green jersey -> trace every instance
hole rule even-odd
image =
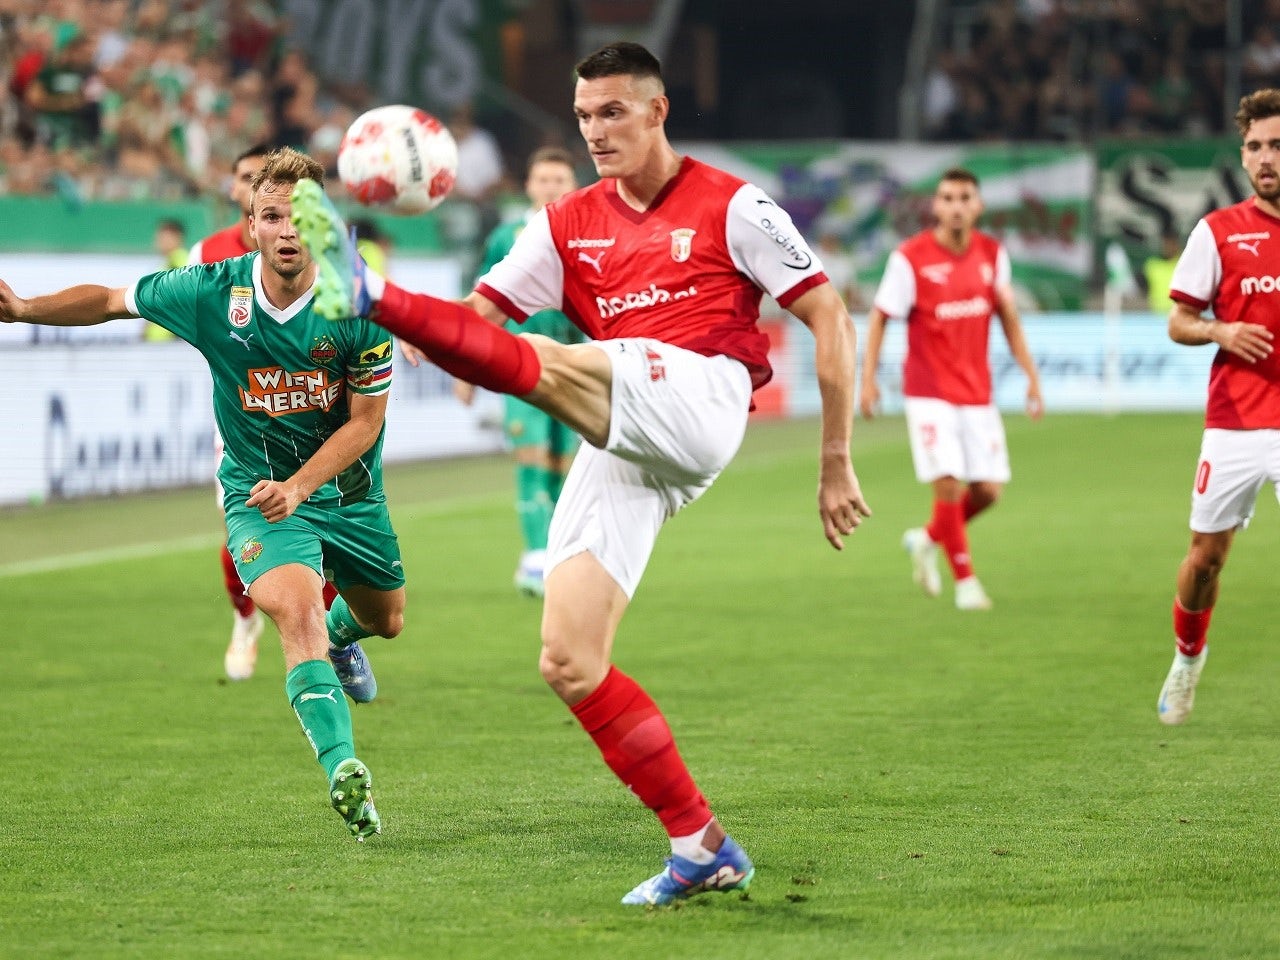
[[[512,320],[507,320],[506,327],[509,331],[541,334],[563,343],[583,343],[586,337],[563,312],[549,308],[531,315],[522,323]],[[524,228],[527,222],[527,216],[517,221],[510,221],[499,225],[488,235],[478,276],[482,277],[510,252],[518,235]]]
[[[227,498],[245,498],[260,479],[283,480],[295,473],[349,417],[348,394],[379,395],[390,390],[393,347],[388,333],[363,317],[332,324],[313,312],[310,294],[281,311],[270,304],[262,289],[260,256],[256,252],[236,258],[155,273],[139,279],[125,294],[129,309],[192,344],[206,358],[212,375],[214,418],[226,449],[217,473]],[[384,501],[381,460],[384,429],[373,446],[338,476],[319,487],[306,502],[318,507],[340,506],[367,499]]]

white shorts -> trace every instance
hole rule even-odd
[[[999,412],[994,405],[955,405],[936,398],[904,397],[904,405],[916,478],[924,484],[948,476],[967,482],[981,481],[1007,483],[1011,476],[1004,429]]]
[[[605,450],[582,444],[570,468],[550,526],[546,571],[582,552],[589,551],[629,596],[633,597],[649,558],[659,530],[666,520],[706,491],[737,451],[745,431],[751,395],[750,377],[743,363],[725,356],[707,357],[656,340],[626,339],[592,343],[610,357],[613,376],[610,431]]]
[[[1280,429],[1240,430],[1209,428],[1204,431],[1199,459],[1193,485],[1190,530],[1202,533],[1215,533],[1246,526],[1253,515],[1258,493],[1266,482],[1272,483],[1280,500]]]

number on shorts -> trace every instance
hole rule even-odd
[[[1207,488],[1211,471],[1211,464],[1206,460],[1200,462],[1196,473],[1195,488],[1197,494],[1203,495]]]
[[[931,448],[936,446],[937,434],[936,425],[931,423],[921,424],[921,433],[923,445],[927,448]]]

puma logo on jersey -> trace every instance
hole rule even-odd
[[[247,337],[241,337],[233,330],[228,331],[230,338],[242,344],[246,347],[246,350],[250,350],[251,346],[249,342],[255,334],[251,332]]]
[[[935,284],[941,285],[946,283],[952,269],[952,264],[946,263],[942,263],[925,266],[920,268],[920,272],[926,279]]]
[[[593,267],[597,275],[602,275],[602,270],[601,261],[608,250],[601,250],[594,258],[581,250],[577,253],[579,262],[584,262]]]
[[[1255,257],[1259,256],[1258,247],[1261,241],[1259,240],[1254,240],[1251,244],[1244,241],[1238,241],[1237,244],[1238,249],[1247,250],[1252,253]]]

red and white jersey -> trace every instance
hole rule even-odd
[[[533,217],[517,239],[510,253],[477,282],[476,290],[517,321],[548,307],[561,310],[592,339],[652,338],[708,356],[725,355],[744,362],[757,389],[771,378],[767,337],[756,327],[763,290],[785,308],[811,288],[826,282],[821,263],[794,226],[789,215],[756,186],[686,156],[678,172],[643,213],[630,208],[618,194],[615,179],[609,178],[555,201]]]
[[[903,392],[905,396],[936,398],[958,405],[985,405],[991,403],[992,391],[988,348],[991,317],[996,308],[996,292],[1011,285],[1011,267],[1007,252],[995,237],[973,230],[968,248],[958,255],[940,244],[930,229],[907,239],[891,254],[873,304],[887,316],[907,319],[907,352],[904,364]]]
[[[1218,322],[1250,322],[1268,327],[1280,344],[1280,220],[1259,209],[1252,199],[1211,212],[1196,224],[1176,265],[1171,282],[1171,299],[1202,311],[1210,306]],[[1280,428],[1280,354],[1275,353],[1254,364],[1219,349],[1211,366],[1206,413],[1206,427],[1239,430]]]
[[[254,251],[256,247],[245,247],[241,237],[241,225],[237,223],[207,237],[193,245],[189,254],[189,262],[193,264],[206,263],[214,263],[240,256]]]

